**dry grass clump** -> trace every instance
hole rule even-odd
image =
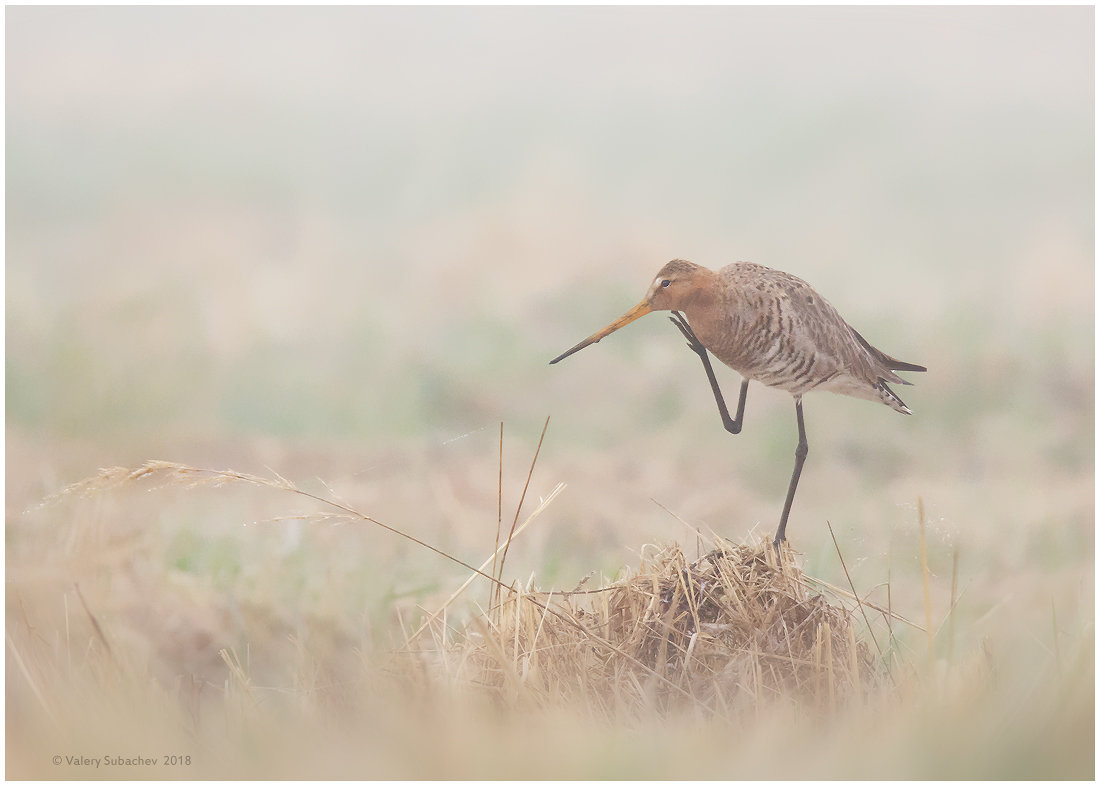
[[[450,662],[447,673],[474,686],[494,692],[504,703],[529,702],[544,705],[579,701],[597,716],[618,717],[687,710],[726,717],[779,700],[812,707],[831,708],[858,700],[884,676],[866,645],[857,640],[849,611],[814,591],[787,551],[781,567],[769,542],[752,545],[721,544],[691,563],[676,545],[647,549],[638,568],[603,589],[569,592],[507,591],[489,615],[467,623],[467,635],[441,652]]]

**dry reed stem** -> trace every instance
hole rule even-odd
[[[111,662],[117,664],[113,650],[104,633],[97,618],[91,610],[82,592],[78,583],[74,583],[73,586],[82,606],[92,625],[94,631],[97,637],[103,645]]]
[[[493,586],[497,588],[497,598],[499,598],[499,591],[502,586],[501,582],[508,551],[508,547],[514,537],[517,524],[531,479],[539,456],[549,423],[550,418],[548,415],[539,438],[529,471],[519,500],[509,536],[505,542],[504,549],[500,559],[498,572],[494,575],[496,582]],[[493,600],[491,595],[490,605],[493,605]]]
[[[431,614],[414,633],[406,636],[404,644],[406,648],[446,609],[458,598],[461,594],[481,573],[485,568],[495,564],[502,551],[538,517],[561,491],[566,487],[560,482],[529,516],[523,523],[511,531],[507,540],[502,544],[498,544],[492,555],[483,562],[478,570],[472,573],[444,602],[441,607]]]
[[[935,633],[932,626],[932,611],[930,581],[930,571],[928,563],[926,536],[926,525],[922,498],[918,496],[917,502],[919,530],[919,544],[923,593],[925,617],[925,628],[927,636],[928,652],[928,667],[931,674],[934,670],[935,660]]]
[[[54,727],[58,729],[63,727],[51,708],[38,681],[32,673],[27,663],[12,637],[10,633],[6,633],[6,643],[11,657],[14,661],[36,700],[46,716]]]

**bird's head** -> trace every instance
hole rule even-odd
[[[549,362],[553,364],[601,339],[650,312],[660,310],[680,310],[685,308],[698,291],[704,277],[712,272],[707,269],[688,261],[677,259],[669,262],[663,266],[656,276],[643,299],[627,313]]]

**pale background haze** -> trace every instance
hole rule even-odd
[[[679,256],[713,268],[747,259],[806,278],[876,347],[930,369],[898,392],[915,414],[822,393],[804,400],[810,451],[787,533],[813,573],[844,582],[825,521],[831,522],[858,584],[895,582],[895,601],[918,617],[917,498],[927,513],[939,609],[946,607],[953,552],[959,552],[959,652],[982,642],[1025,665],[1048,656],[1051,604],[1067,631],[1092,625],[1094,340],[1094,52],[1092,7],[867,7],[105,8],[7,9],[7,489],[9,587],[49,557],[68,509],[27,510],[45,495],[105,467],[157,458],[259,473],[273,470],[319,491],[327,487],[377,517],[478,563],[491,549],[497,523],[499,422],[504,421],[503,519],[510,524],[544,418],[551,418],[525,508],[562,481],[568,486],[508,557],[519,580],[569,588],[592,570],[612,574],[652,541],[695,542],[687,523],[738,540],[774,531],[797,440],[790,396],[752,384],[742,434],[724,433],[700,364],[662,314],[651,315],[554,367],[547,361],[636,304],[662,263]],[[321,566],[373,576],[351,586],[325,579],[283,599],[379,615],[378,586],[422,603],[453,588],[465,572],[377,531],[288,525],[263,532],[239,526],[294,506],[279,500],[224,503],[207,491],[201,513],[169,494],[134,529],[172,534],[144,558],[206,581],[214,564],[282,573],[302,548]],[[718,368],[728,399],[737,396],[738,375]],[[245,591],[217,573],[222,592]]]

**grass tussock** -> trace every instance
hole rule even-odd
[[[692,711],[704,716],[727,716],[781,702],[828,709],[857,701],[884,677],[868,646],[858,639],[849,611],[813,589],[788,552],[781,566],[769,542],[752,545],[720,544],[691,563],[677,546],[647,548],[639,566],[603,589],[568,592],[540,592],[512,589],[501,593],[502,600],[489,614],[469,621],[466,635],[442,651],[452,664],[446,672],[472,686],[492,691],[503,703],[529,702],[539,705],[580,704],[598,718],[638,718],[658,713]]]

